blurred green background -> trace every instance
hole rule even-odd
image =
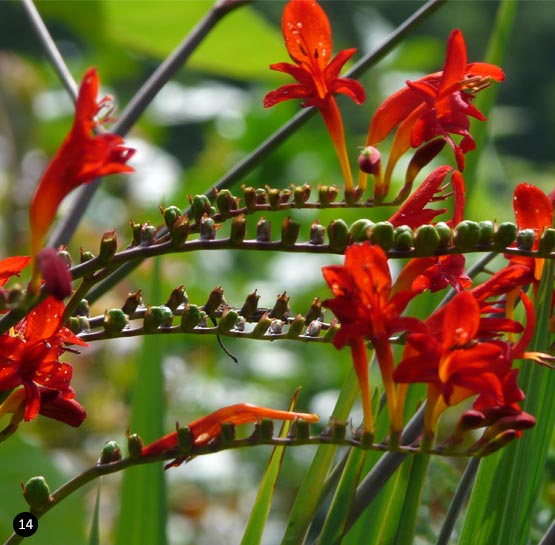
[[[101,232],[116,227],[121,246],[130,240],[129,221],[161,223],[158,205],[188,207],[188,197],[208,190],[226,171],[299,110],[295,100],[264,111],[261,101],[266,92],[290,80],[267,68],[270,63],[288,60],[278,27],[284,2],[262,0],[231,14],[215,30],[152,103],[126,140],[139,151],[132,161],[136,174],[104,180],[68,249],[77,260],[80,247],[96,252]],[[348,354],[336,352],[331,346],[225,340],[226,347],[240,360],[236,366],[212,338],[171,336],[161,343],[167,431],[227,404],[245,402],[285,409],[296,386],[303,385],[297,409],[319,412],[324,422],[331,412],[340,385],[350,365]],[[555,71],[553,67],[555,4],[551,2],[522,2],[504,64],[507,80],[499,86],[497,106],[490,117],[491,140],[483,153],[476,179],[465,180],[474,192],[465,216],[470,219],[512,220],[512,189],[523,180],[553,190],[555,123]],[[0,6],[0,242],[2,255],[26,253],[28,244],[27,209],[36,181],[70,128],[73,106],[46,60],[20,3],[6,0]],[[116,439],[125,445],[125,431],[130,425],[130,406],[141,340],[129,339],[96,344],[71,360],[75,368],[73,384],[89,415],[80,431],[38,417],[0,448],[0,538],[7,536],[14,514],[25,509],[18,482],[43,473],[54,488],[95,461],[106,440]],[[121,111],[144,81],[210,7],[209,1],[41,1],[36,4],[76,81],[90,65],[98,67],[103,93],[115,94]],[[306,312],[313,298],[330,296],[319,272],[322,265],[342,262],[337,256],[296,255],[221,251],[164,257],[157,270],[147,261],[123,283],[92,306],[93,316],[121,305],[129,292],[144,289],[146,303],[162,304],[173,287],[184,283],[192,303],[203,304],[212,288],[222,284],[229,305],[240,307],[246,295],[256,289],[261,296],[260,306],[272,307],[279,292],[288,291],[293,313]],[[198,458],[185,467],[167,472],[170,544],[238,544],[270,450],[262,448]],[[354,161],[376,106],[406,81],[442,68],[446,38],[453,27],[464,30],[470,61],[482,60],[498,5],[495,1],[460,1],[447,4],[411,34],[405,42],[361,78],[369,99],[361,108],[342,97],[338,98],[346,123],[347,143]],[[321,118],[315,117],[241,182],[255,187],[342,183],[339,166]],[[335,50],[357,46],[357,58],[377,47],[421,2],[361,1],[321,2],[332,23]],[[32,543],[85,543],[97,489],[93,484],[44,518]],[[311,447],[288,450],[265,543],[278,543],[290,504],[313,451]],[[433,460],[426,515],[429,524],[420,528],[421,543],[431,542],[460,474],[460,461]],[[119,506],[118,489],[121,475],[103,478],[100,515],[102,543],[111,543]],[[292,213],[303,225],[301,237],[307,238],[310,223],[317,218],[323,225],[340,216],[349,223],[362,216],[358,211]],[[553,479],[548,478],[538,517],[538,527],[545,526],[555,498]],[[388,219],[390,209],[368,212],[372,220]],[[426,315],[438,299],[431,297],[416,312]],[[153,276],[160,299],[148,300]],[[283,215],[272,215],[275,237]],[[360,420],[357,408],[352,422]]]

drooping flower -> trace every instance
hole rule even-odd
[[[317,414],[302,413],[272,409],[257,406],[247,403],[241,403],[222,408],[208,415],[191,422],[188,426],[193,436],[194,445],[199,446],[207,443],[222,433],[222,424],[232,424],[237,425],[259,421],[263,419],[290,420],[303,420],[309,422],[316,422],[320,419]],[[141,456],[157,456],[175,451],[179,446],[179,439],[177,430],[143,447]],[[187,458],[179,458],[166,467],[174,467],[179,465]]]
[[[343,122],[334,95],[345,94],[361,105],[365,99],[365,92],[360,83],[348,78],[340,78],[339,73],[343,66],[355,53],[356,49],[341,50],[332,60],[332,39],[329,21],[324,11],[315,0],[291,0],[285,7],[282,20],[282,30],[288,52],[295,64],[285,63],[272,64],[269,68],[291,75],[298,83],[285,85],[267,94],[264,99],[264,107],[270,107],[280,102],[291,99],[303,99],[302,107],[315,106],[321,112],[338,156],[346,185],[346,190],[353,191],[352,173],[346,149]]]
[[[30,205],[31,255],[36,256],[41,248],[44,238],[54,218],[58,207],[64,198],[74,189],[104,175],[134,171],[126,162],[134,155],[134,150],[125,146],[123,138],[118,135],[108,133],[92,134],[94,128],[100,128],[100,123],[94,117],[110,103],[110,96],[97,101],[99,80],[96,69],[91,68],[86,73],[81,84],[76,104],[76,111],[73,125],[69,133],[39,181]],[[38,280],[38,270],[36,266],[33,273],[33,281],[36,286]]]
[[[457,29],[452,31],[448,39],[445,63],[442,71],[428,75],[416,81],[407,81],[407,86],[386,99],[372,118],[366,142],[366,146],[375,146],[384,139],[397,127],[384,177],[380,182],[384,187],[378,188],[378,194],[387,193],[393,169],[401,156],[410,148],[416,148],[436,138],[444,139],[454,151],[458,169],[462,171],[464,167],[464,154],[474,149],[475,143],[469,131],[470,124],[469,116],[485,122],[485,117],[472,103],[477,93],[487,87],[494,81],[501,82],[505,77],[503,71],[497,66],[485,63],[468,63],[466,46],[462,32]],[[452,134],[462,137],[459,143],[454,141]]]
[[[367,243],[349,246],[345,253],[345,264],[323,267],[323,274],[334,295],[333,299],[325,300],[322,305],[331,309],[342,325],[333,340],[334,346],[339,349],[346,345],[350,346],[361,392],[365,414],[365,426],[370,432],[372,423],[368,377],[368,367],[364,339],[369,339],[374,347],[386,393],[393,431],[399,432],[402,428],[402,404],[398,398],[393,379],[393,356],[389,338],[393,332],[408,329],[415,326],[416,319],[401,317],[402,313],[410,301],[419,292],[404,290],[392,294],[392,281],[385,252],[379,247]]]
[[[0,336],[0,391],[6,391],[22,386],[24,393],[24,417],[26,421],[33,420],[41,410],[41,403],[44,396],[41,392],[41,387],[57,391],[66,399],[72,399],[74,395],[70,385],[72,374],[72,368],[68,363],[60,362],[59,358],[64,351],[66,344],[87,345],[62,324],[64,305],[53,297],[48,297],[34,309],[8,333]],[[13,399],[9,399],[5,401],[13,404]],[[47,401],[51,402],[53,398],[49,396]],[[10,412],[5,407],[3,412]]]

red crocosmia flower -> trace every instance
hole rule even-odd
[[[503,331],[522,331],[520,324],[505,318],[485,318],[481,316],[485,310],[471,292],[460,292],[447,304],[425,321],[427,331],[408,334],[402,360],[394,371],[394,380],[401,382],[422,382],[428,384],[425,420],[426,433],[432,436],[441,413],[448,407],[459,403],[469,397],[477,395],[474,408],[481,411],[491,408],[512,407],[524,397],[516,384],[517,370],[512,369],[512,357],[510,344],[495,338]]]
[[[5,285],[12,276],[18,276],[21,272],[29,263],[31,258],[28,256],[13,256],[0,260],[0,287]]]
[[[402,402],[397,394],[393,378],[393,356],[389,338],[393,332],[414,327],[418,320],[400,317],[408,303],[418,293],[410,290],[399,291],[392,296],[392,281],[385,252],[379,247],[366,243],[359,245],[352,245],[345,251],[345,264],[329,266],[322,268],[324,277],[335,297],[324,301],[322,305],[332,310],[342,325],[333,340],[335,347],[339,349],[348,344],[351,348],[355,370],[359,381],[365,413],[365,427],[372,432],[372,423],[368,377],[368,364],[364,342],[364,337],[371,341],[375,350],[386,392],[393,431],[402,430]]]
[[[331,137],[339,159],[346,185],[346,190],[353,191],[353,186],[351,170],[346,149],[343,122],[334,95],[339,93],[347,95],[360,105],[365,99],[365,92],[360,83],[348,78],[340,78],[339,73],[343,66],[355,53],[356,49],[341,50],[332,60],[332,41],[330,24],[324,11],[315,0],[291,0],[285,7],[282,20],[282,30],[288,52],[295,64],[285,63],[272,64],[269,68],[291,75],[298,83],[285,85],[267,94],[264,99],[264,107],[270,107],[280,102],[291,99],[303,99],[302,107],[315,106],[320,110]]]
[[[237,425],[259,421],[263,419],[290,420],[303,420],[309,422],[318,422],[319,418],[317,414],[302,413],[265,408],[246,403],[242,403],[224,407],[187,425],[193,434],[195,446],[202,445],[219,436],[222,430],[222,424],[227,423]],[[173,432],[143,447],[142,456],[159,456],[176,450],[179,446],[178,433]],[[168,468],[180,465],[186,458],[176,459]]]
[[[395,290],[409,289],[418,292],[429,290],[433,293],[441,290],[445,288],[449,285],[453,288],[458,291],[468,288],[472,285],[472,281],[465,271],[465,259],[464,255],[458,254],[451,254],[435,257],[417,258],[410,260],[407,265],[403,268],[395,283]]]
[[[459,171],[464,169],[464,154],[474,149],[475,143],[469,131],[469,116],[484,121],[485,117],[472,103],[476,93],[487,87],[494,81],[503,81],[505,73],[497,66],[485,63],[468,63],[466,46],[462,32],[457,29],[451,32],[447,44],[446,59],[442,71],[428,75],[414,82],[407,81],[407,86],[390,97],[379,107],[371,121],[366,145],[375,146],[384,139],[397,127],[384,177],[383,184],[388,187],[392,172],[398,160],[410,147],[415,148],[435,138],[440,138],[448,142],[454,151]],[[462,136],[462,140],[457,144],[453,139],[452,134]]]
[[[91,68],[86,73],[80,87],[76,105],[75,119],[71,130],[47,168],[39,182],[30,206],[31,246],[31,255],[36,256],[42,244],[43,239],[53,220],[58,207],[66,195],[79,186],[89,182],[98,177],[110,174],[125,172],[132,172],[133,168],[125,163],[134,155],[134,150],[124,146],[124,141],[119,135],[107,133],[92,134],[93,129],[99,126],[99,122],[95,120],[95,116],[108,105],[111,98],[107,97],[97,102],[97,96],[99,88],[99,80],[96,69]]]
[[[36,417],[41,407],[41,386],[60,392],[63,398],[70,399],[74,396],[70,385],[73,369],[68,363],[60,362],[59,357],[65,350],[64,345],[69,344],[87,345],[62,324],[64,305],[53,297],[48,297],[34,309],[14,329],[0,337],[0,392],[23,386],[25,397],[25,408],[24,417],[27,422]]]
[[[460,172],[454,170],[448,166],[441,166],[432,171],[419,187],[394,214],[388,220],[395,226],[407,225],[413,229],[425,224],[430,224],[435,217],[445,212],[445,208],[438,209],[426,208],[429,203],[444,200],[453,193],[454,199],[452,219],[446,222],[454,226],[462,221],[463,217],[465,201],[465,190],[464,181]],[[453,171],[451,178],[452,193],[444,194],[443,192],[447,186],[443,184],[446,176]]]

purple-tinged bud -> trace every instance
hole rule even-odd
[[[371,146],[367,146],[361,150],[358,160],[358,164],[361,171],[368,174],[374,175],[378,174],[381,170],[381,155],[379,151],[375,147]]]
[[[200,240],[214,240],[216,237],[216,231],[219,226],[212,218],[205,214],[201,219],[200,228]]]
[[[259,242],[271,242],[271,222],[264,217],[261,217],[257,223],[256,230],[256,240]]]
[[[66,263],[53,248],[44,248],[37,254],[37,263],[44,280],[46,290],[56,299],[62,301],[72,293],[72,277],[70,272],[67,267]]]
[[[278,296],[276,302],[273,308],[269,314],[269,318],[280,319],[289,315],[290,311],[289,303],[290,297],[284,292]]]
[[[310,337],[318,337],[320,334],[322,327],[322,322],[321,322],[317,320],[313,320],[308,326],[305,335],[306,335]]]
[[[315,245],[321,245],[324,243],[325,233],[326,229],[316,220],[311,224],[310,232],[309,243]]]
[[[173,289],[165,305],[167,307],[174,311],[182,304],[187,304],[188,298],[186,291],[183,285],[179,285],[179,286]]]
[[[248,294],[242,307],[239,312],[239,314],[247,319],[251,318],[254,313],[256,312],[260,295],[257,294],[257,290],[253,290],[255,291],[249,294]]]
[[[297,240],[300,230],[301,225],[297,222],[294,222],[288,215],[283,221],[281,227],[281,242],[282,246],[286,248],[290,248],[294,246]]]
[[[142,301],[141,290],[136,291],[138,292],[133,293],[129,293],[126,300],[121,308],[122,312],[127,315],[132,316],[140,305]]]

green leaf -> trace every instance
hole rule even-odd
[[[245,6],[232,12],[219,22],[214,32],[206,38],[192,56],[187,66],[221,76],[228,76],[245,79],[273,78],[268,67],[271,63],[286,59],[287,55],[280,32],[252,8]],[[166,58],[213,6],[214,1],[200,0],[181,2],[169,2],[149,0],[130,4],[108,1],[102,2],[106,36],[118,47],[132,52],[145,54],[161,59]]]
[[[99,479],[97,487],[97,492],[94,510],[89,539],[89,545],[100,545],[100,535],[99,512],[100,498],[101,484],[101,480]]]
[[[285,447],[281,446],[276,446],[274,448],[261,482],[256,499],[251,512],[241,543],[241,545],[256,545],[260,543],[262,539],[264,530],[270,510],[274,492],[285,452]],[[280,430],[279,437],[286,437],[291,426],[291,421],[284,421]],[[294,411],[299,390],[295,392],[289,407],[289,411]]]
[[[116,545],[127,545],[131,543],[135,545],[163,545],[167,543],[166,534],[166,520],[167,514],[165,482],[162,464],[157,463],[143,465],[130,468],[124,473],[121,492],[121,507],[116,529]],[[150,442],[164,435],[163,421],[164,415],[163,345],[161,335],[146,335],[142,341],[142,346],[137,359],[137,375],[134,386],[131,411],[130,432],[139,434],[145,443]],[[153,283],[148,300],[157,301],[161,299],[158,288],[160,283],[159,262],[156,259],[153,274]]]
[[[310,467],[301,486],[291,510],[285,533],[282,541],[282,545],[302,544],[325,493],[325,483],[337,449],[336,445],[319,445]],[[359,390],[354,370],[351,368],[341,390],[335,407],[332,416],[339,421],[346,422]]]
[[[2,494],[0,494],[0,537],[1,543],[13,532],[12,521],[18,513],[30,510],[23,496],[20,483],[34,476],[43,475],[52,491],[67,481],[68,477],[59,470],[59,465],[55,463],[55,454],[46,451],[37,444],[26,439],[22,433],[17,433],[1,444],[0,453],[0,483],[2,483]],[[82,493],[75,493],[39,519],[39,531],[29,540],[35,545],[49,545],[56,543],[86,544],[86,530],[84,524],[86,516]]]

